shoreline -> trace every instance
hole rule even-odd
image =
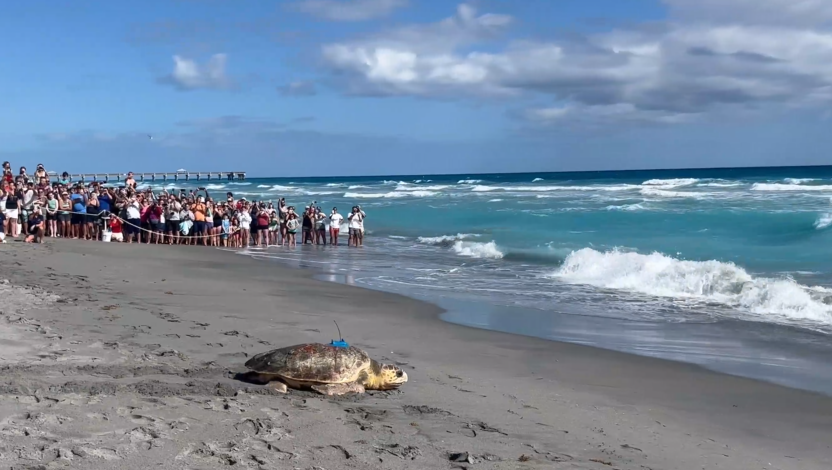
[[[832,371],[824,362],[822,352],[815,351],[789,350],[785,345],[774,342],[769,344],[748,334],[749,325],[757,334],[764,329],[796,328],[791,326],[765,323],[747,325],[741,320],[731,328],[723,324],[672,324],[643,322],[606,317],[563,314],[550,310],[494,305],[470,299],[458,299],[441,296],[432,299],[423,292],[404,291],[356,282],[355,278],[369,274],[365,271],[333,270],[323,251],[314,251],[311,246],[301,251],[274,251],[246,248],[247,253],[232,249],[226,251],[251,258],[257,262],[273,263],[285,267],[307,271],[315,279],[401,296],[433,305],[440,309],[436,318],[445,323],[547,341],[572,344],[635,356],[658,359],[686,365],[692,365],[717,374],[724,374],[832,397],[832,382],[821,379]],[[548,321],[533,320],[528,323],[535,327],[541,327],[551,321],[568,330],[569,334],[561,336],[557,332],[545,334],[515,325],[525,316],[546,317]],[[644,345],[640,334],[651,336],[660,335],[665,338],[648,346],[669,349],[663,353],[653,354],[638,351]],[[504,322],[511,320],[514,324],[502,324],[498,327],[477,325],[475,319],[492,315]],[[811,336],[816,332],[796,329],[791,334]],[[684,344],[697,341],[704,344],[698,351]],[[685,348],[673,356],[673,347]],[[710,364],[706,364],[710,356],[719,358]],[[733,331],[733,335],[725,335],[726,327]],[[621,339],[628,333],[637,337]],[[612,337],[608,334],[614,331],[620,333]]]
[[[518,459],[529,457],[528,465],[545,463],[560,468],[608,468],[597,459],[619,468],[755,468],[812,469],[830,465],[832,434],[832,399],[826,396],[711,371],[695,365],[464,326],[442,320],[440,307],[403,296],[315,279],[315,271],[255,260],[229,252],[201,248],[128,246],[58,240],[37,248],[13,242],[0,249],[0,259],[19,266],[7,275],[14,285],[39,285],[71,300],[46,310],[33,310],[26,330],[35,322],[62,338],[48,339],[50,351],[74,351],[28,361],[46,371],[42,376],[23,378],[22,369],[5,376],[5,390],[46,381],[55,389],[67,390],[67,371],[75,364],[106,364],[108,368],[153,364],[155,375],[103,378],[119,392],[97,404],[83,405],[88,409],[145,396],[128,381],[142,383],[150,377],[166,385],[154,384],[169,413],[189,390],[182,373],[164,373],[163,365],[174,371],[197,370],[224,390],[252,389],[244,395],[261,407],[271,400],[278,408],[301,397],[319,410],[310,417],[356,418],[345,406],[384,410],[387,417],[376,421],[363,415],[364,424],[345,432],[312,426],[311,443],[342,439],[337,443],[368,468],[391,468],[389,459],[379,464],[374,445],[354,443],[358,439],[377,444],[388,439],[392,429],[401,446],[421,449],[415,461],[396,456],[391,464],[427,468],[448,468],[447,453],[455,450],[481,456],[477,468],[527,468]],[[329,342],[336,334],[330,320],[337,319],[347,341],[364,348],[378,359],[402,362],[411,378],[399,394],[369,395],[349,400],[332,400],[294,393],[281,398],[227,377],[226,370],[240,370],[248,354],[303,341]],[[162,439],[158,452],[115,449],[124,464],[140,457],[196,459],[184,449],[202,445],[185,430],[177,437],[166,431],[167,438],[133,439],[142,443]],[[344,468],[343,455],[323,455],[293,439],[292,465],[303,468],[317,462],[325,468]],[[289,434],[301,436],[310,416],[285,419]],[[424,406],[423,412],[401,414],[402,406]],[[235,454],[235,449],[213,449],[198,454]],[[91,386],[76,382],[72,389],[91,394]],[[206,384],[197,384],[189,391],[204,397]],[[6,418],[9,395],[0,400],[0,410]],[[257,445],[240,437],[240,446],[248,445],[251,452]],[[210,423],[212,413],[198,418]],[[481,457],[489,452],[500,460]]]

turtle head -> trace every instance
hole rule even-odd
[[[380,364],[373,361],[372,368],[372,375],[369,379],[366,388],[378,390],[391,390],[397,388],[408,380],[407,374],[400,368],[391,364]]]

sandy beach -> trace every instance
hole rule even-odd
[[[165,469],[261,468],[338,469],[461,468],[494,469],[832,469],[832,401],[830,397],[715,373],[690,365],[454,325],[438,320],[439,308],[404,297],[313,279],[314,273],[201,247],[157,247],[53,240],[39,247],[11,241],[1,247],[3,307],[0,323],[0,465],[6,468]],[[375,359],[400,364],[411,378],[400,390],[334,398],[296,391],[281,396],[269,387],[236,380],[248,356],[270,349],[303,342],[328,342],[337,336],[333,320],[337,320],[346,340],[368,351]]]

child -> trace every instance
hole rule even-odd
[[[228,247],[228,239],[231,232],[231,223],[228,214],[224,214],[222,220],[221,226],[221,230],[222,246]]]
[[[296,236],[298,227],[300,224],[296,214],[290,213],[288,217],[287,223],[288,247],[296,247]]]
[[[275,213],[271,213],[270,216],[268,234],[267,245],[277,245],[278,238],[277,236],[279,228],[279,222],[277,218]]]

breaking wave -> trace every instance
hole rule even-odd
[[[482,259],[500,259],[504,257],[504,255],[498,248],[495,242],[491,241],[486,243],[478,242],[473,242],[458,240],[452,246],[452,251],[461,256]]]
[[[697,183],[700,179],[692,178],[674,178],[672,179],[653,179],[645,181],[641,184],[644,186],[657,186],[665,188],[672,188],[684,186],[689,186]]]
[[[481,236],[477,234],[460,233],[455,235],[446,235],[434,237],[418,237],[417,241],[423,244],[439,246],[450,246],[455,242]]]
[[[428,191],[439,191],[448,188],[448,185],[420,186],[415,186],[408,183],[399,183],[394,190],[399,191],[417,191],[421,190]]]
[[[751,190],[756,191],[832,191],[832,185],[811,185],[793,184],[771,183],[756,183],[752,185]]]
[[[824,213],[818,217],[814,224],[814,227],[819,230],[825,229],[832,225],[832,213]]]
[[[712,260],[706,261],[688,261],[676,259],[657,252],[648,255],[615,250],[606,252],[585,248],[571,253],[552,277],[571,284],[579,284],[624,291],[656,297],[670,298],[709,304],[715,303],[735,308],[752,316],[756,320],[795,324],[810,322],[828,327],[832,324],[832,289],[805,286],[787,278],[782,279],[755,277],[734,264]]]
[[[525,191],[539,192],[558,191],[625,191],[635,189],[641,187],[636,185],[622,184],[621,185],[603,186],[490,186],[478,185],[471,188],[472,192],[510,191],[516,191],[520,192]]]
[[[640,194],[647,196],[675,198],[685,198],[704,199],[715,195],[711,193],[696,192],[676,191],[672,191],[650,187],[646,187],[640,190]]]
[[[696,185],[699,187],[716,187],[725,188],[734,187],[738,187],[743,185],[743,183],[735,182],[708,182],[706,183],[700,183]]]
[[[609,211],[634,211],[645,210],[645,208],[642,204],[638,203],[633,203],[635,204],[630,204],[618,206],[612,205],[607,206],[605,209]]]
[[[415,197],[431,197],[437,195],[438,193],[433,191],[417,190],[412,191],[396,191],[384,193],[356,193],[350,192],[344,193],[343,197],[350,199],[373,199],[392,198]]]
[[[475,184],[482,183],[482,180],[474,179],[468,179],[464,180],[460,180],[456,183],[459,184]]]

